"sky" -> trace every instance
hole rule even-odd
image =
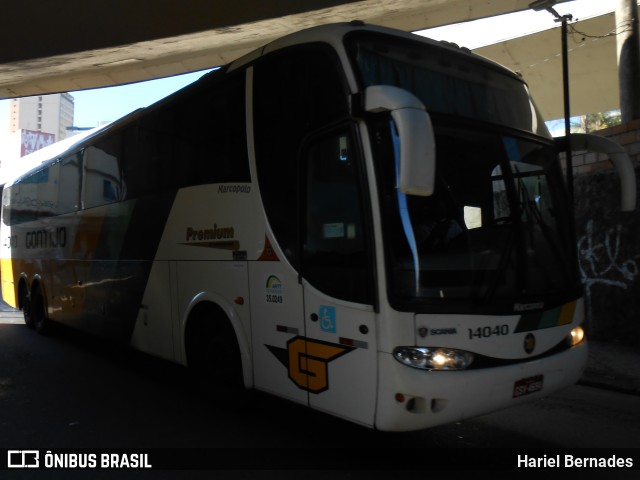
[[[127,85],[90,90],[69,92],[74,98],[74,123],[76,127],[96,127],[102,122],[116,120],[138,108],[145,107],[157,101],[200,78],[207,70],[172,77]],[[523,12],[415,32],[437,40],[445,40],[472,49],[558,26],[549,12],[528,10]],[[574,19],[583,19],[615,10],[615,0],[574,0],[556,5],[555,10],[561,15],[572,13]],[[9,100],[0,100],[0,136],[7,133],[9,116]]]

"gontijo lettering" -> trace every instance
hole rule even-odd
[[[66,227],[59,227],[52,230],[47,230],[43,229],[32,231],[26,233],[26,249],[47,248],[63,247],[66,245],[67,237]]]

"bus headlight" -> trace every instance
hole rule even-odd
[[[408,346],[394,348],[393,354],[394,358],[403,364],[415,368],[429,370],[460,370],[468,368],[473,360],[473,354],[465,351],[447,348],[435,347],[437,348]]]
[[[568,345],[572,347],[579,344],[584,340],[585,334],[584,329],[580,326],[578,326],[572,329],[567,337],[567,341]]]

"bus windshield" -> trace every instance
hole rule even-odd
[[[351,38],[350,51],[363,85],[391,84],[411,91],[425,103],[434,124],[437,162],[435,192],[429,197],[405,195],[396,188],[399,143],[393,122],[386,116],[373,116],[369,122],[376,140],[374,147],[387,255],[388,288],[392,305],[403,310],[490,313],[548,308],[578,297],[580,285],[574,261],[575,249],[570,226],[571,219],[556,146],[547,140],[548,130],[536,112],[525,85],[515,77],[465,53],[438,49],[431,51],[428,45],[397,40],[378,44],[375,36]]]

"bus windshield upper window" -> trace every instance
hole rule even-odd
[[[435,48],[429,44],[370,34],[349,37],[351,57],[363,88],[373,85],[393,85],[410,91],[422,101],[428,111],[459,116],[490,123],[508,126],[547,137],[551,137],[531,99],[526,85],[515,77],[499,70],[479,57],[449,48]]]

